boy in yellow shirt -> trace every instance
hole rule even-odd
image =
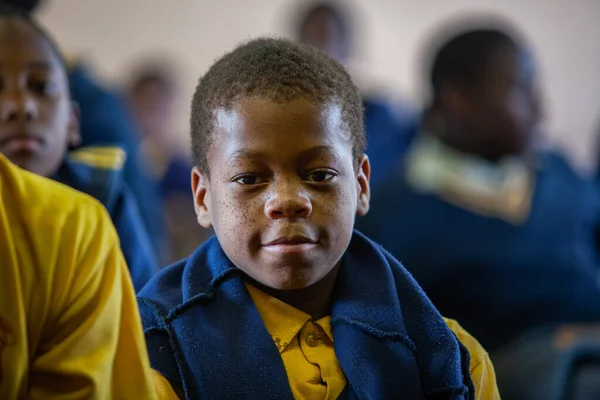
[[[368,212],[370,164],[366,156],[361,95],[342,66],[316,49],[285,40],[257,39],[241,46],[217,61],[200,81],[192,102],[191,132],[195,163],[192,180],[197,220],[204,227],[213,227],[216,235],[186,259],[160,272],[138,295],[152,365],[158,384],[174,398],[259,399],[453,399],[499,399],[493,369],[485,350],[453,321],[445,321],[401,264],[379,246],[353,229],[355,216]]]
[[[21,170],[0,154],[0,399],[155,399],[155,395],[134,291],[114,227],[104,208],[90,197],[62,185]]]

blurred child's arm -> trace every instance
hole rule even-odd
[[[467,332],[454,320],[445,319],[449,327],[455,334],[460,341],[468,350],[471,356],[470,369],[471,377],[475,388],[476,400],[501,400],[497,386],[494,368],[488,355],[484,348]]]
[[[135,296],[129,275],[114,228],[104,208],[95,202],[87,207],[79,207],[66,222],[62,230],[57,233],[57,241],[71,244],[59,246],[55,259],[46,261],[55,264],[55,273],[52,277],[52,293],[49,308],[50,312],[45,318],[40,342],[32,351],[29,383],[31,399],[155,399],[156,395]]]
[[[155,273],[158,272],[158,262],[155,250],[152,246],[149,236],[140,216],[136,201],[128,187],[124,187],[115,206],[112,217],[120,239],[121,247],[127,263],[136,292],[140,290]]]

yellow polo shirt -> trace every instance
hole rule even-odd
[[[295,399],[328,400],[336,399],[345,387],[347,381],[336,357],[333,346],[333,338],[329,316],[311,323],[311,316],[273,297],[250,285],[245,284],[264,323],[280,352],[287,374],[291,390]],[[476,391],[476,400],[496,400],[500,398],[496,384],[494,369],[487,353],[477,341],[471,336],[455,321],[446,319],[448,325],[471,354],[470,372]]]
[[[0,154],[0,399],[155,399],[156,395],[135,295],[127,267],[120,249],[118,238],[109,216],[100,203],[88,196],[62,185],[19,169]]]

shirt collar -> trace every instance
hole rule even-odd
[[[247,283],[245,284],[253,301],[265,326],[275,342],[280,352],[283,352],[296,336],[307,322],[311,320],[311,316],[295,308]]]

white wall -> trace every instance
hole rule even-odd
[[[422,96],[421,76],[417,63],[422,51],[421,45],[427,34],[447,18],[466,12],[490,11],[509,18],[524,32],[533,44],[540,63],[546,99],[548,136],[568,149],[577,165],[586,166],[591,162],[596,131],[600,123],[600,0],[355,0],[351,2],[361,15],[365,37],[358,71],[368,71],[375,84],[384,85],[417,102]],[[150,52],[166,51],[176,58],[184,91],[178,122],[181,131],[185,134],[190,99],[196,80],[210,65],[212,61],[240,41],[259,35],[289,33],[287,24],[290,7],[304,0],[50,0],[50,4],[42,10],[41,18],[55,35],[65,50],[86,56],[102,76],[115,82],[123,81],[126,77],[124,73],[133,60]]]

